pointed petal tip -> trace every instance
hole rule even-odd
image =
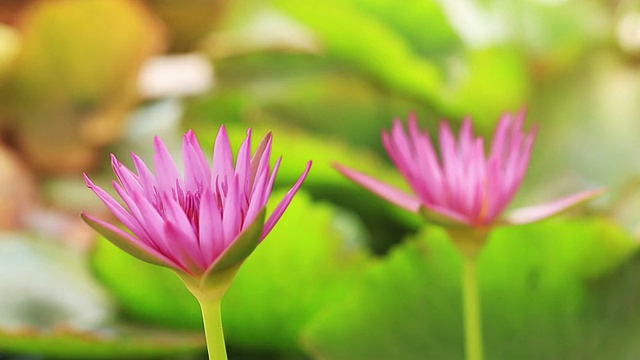
[[[83,177],[88,188],[92,188],[94,185],[94,184],[87,174],[83,172]]]
[[[117,176],[121,175],[120,174],[121,168],[124,166],[120,160],[113,154],[110,155],[111,160],[111,164],[112,168]]]
[[[197,138],[195,132],[191,129],[189,129],[183,136],[183,142],[189,144],[191,144],[197,142]]]
[[[162,151],[162,149],[166,148],[166,146],[160,137],[156,135],[155,137],[154,135],[154,148],[156,152],[157,153]]]
[[[313,162],[311,159],[307,164],[303,173],[300,178],[304,181],[309,173],[311,169]]]
[[[529,105],[527,104],[523,104],[517,112],[517,116],[522,116],[520,117],[525,118],[529,111]]]

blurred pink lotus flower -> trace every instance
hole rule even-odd
[[[387,152],[412,189],[414,194],[407,193],[391,185],[339,164],[335,166],[342,174],[385,199],[412,212],[420,213],[428,220],[445,225],[482,228],[489,228],[495,225],[522,224],[533,222],[546,218],[603,193],[602,188],[578,193],[541,205],[517,209],[503,214],[519,187],[527,170],[536,133],[535,129],[527,133],[523,128],[525,114],[523,110],[514,117],[510,114],[504,115],[496,128],[489,156],[485,155],[484,138],[474,136],[471,119],[464,119],[457,141],[447,122],[441,122],[439,135],[440,157],[432,144],[429,134],[420,130],[415,116],[409,116],[407,133],[399,119],[394,120],[391,133],[383,131],[382,138]]]
[[[205,290],[212,287],[226,287],[243,261],[268,234],[280,218],[305,179],[311,167],[310,161],[304,172],[265,222],[266,208],[282,158],[277,159],[272,172],[269,165],[273,136],[268,132],[252,157],[251,150],[251,129],[239,150],[235,166],[227,131],[222,125],[216,139],[213,156],[213,167],[210,166],[193,131],[184,134],[183,149],[184,177],[180,173],[161,138],[155,137],[155,175],[138,156],[132,154],[137,174],[125,167],[112,154],[112,167],[119,181],[112,184],[127,208],[122,205],[85,175],[86,183],[131,233],[122,230],[116,226],[84,213],[82,217],[92,227],[121,249],[142,260],[173,269],[192,290]]]

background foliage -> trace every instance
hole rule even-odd
[[[107,216],[104,208],[82,184],[82,171],[107,186],[113,177],[109,167],[109,151],[127,161],[130,150],[150,160],[153,135],[160,135],[177,154],[182,132],[192,127],[205,148],[211,148],[220,124],[226,124],[236,147],[250,125],[256,134],[274,132],[274,153],[285,156],[276,186],[284,188],[293,183],[309,159],[315,163],[300,195],[266,241],[249,258],[223,301],[223,317],[231,359],[460,359],[463,353],[460,305],[460,260],[442,231],[352,185],[333,170],[332,163],[341,162],[397,184],[404,184],[381,147],[380,132],[394,120],[416,112],[423,127],[434,131],[442,118],[456,125],[470,115],[478,132],[488,137],[502,113],[527,108],[529,123],[540,127],[529,173],[513,205],[540,203],[555,196],[592,187],[608,186],[609,194],[572,213],[539,224],[496,230],[479,264],[487,359],[637,359],[640,353],[640,259],[637,244],[640,226],[639,176],[640,168],[640,1],[573,0],[324,0],[198,0],[10,0],[0,2],[0,358],[205,359],[198,305],[172,273],[135,260],[99,238],[78,219],[79,210]]]

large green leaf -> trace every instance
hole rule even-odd
[[[556,220],[526,226],[500,229],[495,232],[480,260],[480,281],[486,355],[490,359],[619,359],[610,355],[627,351],[634,343],[620,340],[618,332],[610,329],[612,323],[637,333],[640,329],[636,299],[640,296],[637,286],[625,289],[621,282],[629,277],[628,270],[615,271],[637,248],[637,244],[613,224],[599,220],[568,221]],[[430,228],[417,237],[397,248],[388,259],[372,269],[349,300],[333,304],[305,331],[307,348],[319,358],[343,359],[459,359],[464,357],[460,291],[461,264],[459,256],[442,231]],[[624,307],[617,308],[615,303],[623,303]],[[612,291],[603,295],[602,288]]]
[[[359,8],[344,1],[334,0],[315,2],[312,7],[303,2],[292,0],[274,0],[275,5],[313,30],[319,37],[328,54],[390,88],[433,105],[439,105],[441,101],[439,92],[442,82],[440,70],[432,62],[417,55],[405,39],[382,21],[374,16],[368,15]],[[344,27],[348,24],[348,30]]]
[[[38,331],[31,329],[20,331],[0,331],[0,347],[3,353],[10,354],[45,356],[49,359],[141,359],[174,356],[180,356],[203,353],[205,348],[204,336],[201,332],[193,333],[187,333],[164,330],[156,330],[141,328],[107,328],[96,331],[71,330],[62,328],[52,331]]]
[[[228,342],[246,349],[265,349],[291,351],[299,348],[298,338],[301,328],[317,315],[319,309],[327,303],[348,297],[351,288],[367,265],[368,252],[364,249],[362,228],[352,217],[326,204],[313,204],[307,196],[299,194],[273,231],[246,261],[223,300],[223,314]],[[280,196],[274,196],[275,200],[279,201]]]
[[[434,0],[407,0],[400,2],[393,0],[350,0],[364,12],[381,19],[408,41],[417,52],[423,55],[433,55],[457,49],[461,44],[457,34],[451,25],[440,3]]]
[[[241,121],[260,122],[262,117],[271,117],[307,129],[315,134],[344,139],[352,144],[366,146],[383,155],[384,151],[380,137],[381,128],[389,128],[393,118],[404,118],[411,112],[415,112],[423,123],[434,128],[439,117],[427,104],[397,92],[390,91],[353,72],[347,72],[330,59],[314,55],[269,52],[238,56],[216,61],[216,72],[220,85],[215,92],[197,98],[188,103],[186,118],[192,121],[219,121],[227,123]]]

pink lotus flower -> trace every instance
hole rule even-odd
[[[342,165],[335,165],[342,174],[385,199],[410,211],[423,214],[428,220],[451,226],[486,227],[503,224],[522,224],[541,220],[600,194],[602,189],[591,190],[579,193],[542,205],[518,209],[502,215],[519,187],[528,167],[536,132],[523,132],[524,111],[514,117],[509,114],[504,115],[497,126],[488,158],[485,154],[484,138],[474,136],[471,121],[467,118],[463,123],[457,140],[447,122],[441,122],[439,138],[440,157],[436,151],[427,132],[420,131],[415,116],[410,116],[407,133],[399,119],[395,120],[390,134],[383,130],[382,138],[387,152],[412,189],[412,195],[388,184]]]
[[[125,232],[116,226],[83,213],[82,217],[87,223],[117,246],[139,259],[173,269],[184,279],[201,289],[208,288],[207,282],[230,282],[242,262],[268,234],[280,218],[310,171],[311,161],[305,171],[265,222],[265,209],[271,193],[281,160],[277,159],[272,172],[269,165],[272,142],[271,132],[265,136],[255,153],[251,156],[251,132],[250,128],[238,153],[235,165],[226,129],[222,125],[216,139],[213,157],[213,167],[209,165],[193,131],[184,134],[183,149],[184,177],[179,171],[161,139],[155,138],[154,174],[137,155],[132,154],[137,174],[124,166],[112,154],[112,167],[119,181],[112,184],[126,206],[122,205],[85,175],[87,184],[131,233]]]

